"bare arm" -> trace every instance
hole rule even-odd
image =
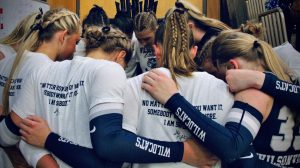
[[[48,155],[44,155],[38,162],[36,167],[39,168],[59,168],[59,166],[56,161],[51,154],[46,154]]]
[[[257,71],[251,70],[242,69],[236,70],[228,70],[226,74],[226,79],[231,91],[236,92],[244,90],[250,88],[254,88],[259,89],[265,93],[271,96],[275,99],[290,107],[297,109],[300,108],[299,99],[300,101],[300,86],[292,83],[281,80],[275,76],[275,75],[269,72],[265,72],[265,73]]]
[[[59,168],[59,167],[56,161],[51,154],[46,154],[48,155],[45,155],[39,160],[37,164],[37,168]],[[22,120],[23,119],[19,117],[15,112],[11,112],[11,115],[10,113],[13,122],[19,127],[20,127]]]

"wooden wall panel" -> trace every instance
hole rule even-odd
[[[47,0],[48,4],[53,8],[58,7],[64,7],[74,12],[79,11],[80,18],[83,19],[88,13],[91,8],[92,8],[93,4],[96,4],[104,8],[104,9],[107,13],[109,18],[113,18],[116,12],[115,1],[116,0]],[[210,17],[218,19],[220,18],[220,0],[207,0],[207,16]],[[174,6],[176,0],[158,0],[157,17],[159,18],[163,18],[167,10],[173,6]],[[196,6],[202,10],[202,5],[203,1],[201,0],[186,0],[188,1]],[[76,1],[80,2],[79,3],[79,9],[76,9]]]
[[[220,19],[220,0],[207,0],[207,17],[218,19]]]
[[[48,5],[49,3],[50,8],[54,8],[61,7],[66,8],[74,12],[76,12],[76,0],[47,0]]]
[[[83,18],[86,16],[93,5],[94,4],[96,4],[104,8],[109,18],[113,18],[116,12],[115,1],[116,0],[91,0],[87,1],[85,0],[80,0],[80,17]],[[158,18],[163,18],[167,10],[173,6],[174,6],[176,0],[158,0],[157,15]],[[190,2],[195,5],[201,9],[202,9],[202,0],[187,0]]]

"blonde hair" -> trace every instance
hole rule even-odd
[[[263,39],[263,35],[264,31],[263,27],[261,23],[256,23],[248,21],[246,22],[248,23],[240,25],[240,28],[236,29],[232,29],[232,31],[240,32],[245,33],[252,35],[257,38],[261,40]],[[197,55],[195,59],[196,64],[201,67],[205,61],[211,61],[208,59],[211,59],[211,49],[213,42],[216,38],[216,36],[213,36],[204,44],[200,52],[197,52]]]
[[[250,62],[259,62],[263,67],[266,71],[270,71],[274,73],[279,79],[289,82],[291,82],[291,77],[288,71],[287,65],[278,57],[269,44],[263,41],[258,39],[251,35],[244,33],[233,31],[224,31],[215,39],[212,45],[212,58],[216,66],[218,66],[217,62],[222,64],[228,62],[231,58],[241,57],[246,60]]]
[[[74,13],[68,10],[63,8],[53,9],[46,12],[43,17],[41,12],[40,17],[36,17],[34,24],[31,26],[31,30],[26,34],[22,44],[19,48],[8,79],[6,82],[3,93],[3,97],[4,115],[9,114],[9,90],[13,76],[25,51],[26,50],[35,52],[40,46],[42,42],[51,40],[54,34],[59,31],[67,30],[69,35],[80,31],[80,20],[78,16]]]
[[[197,67],[190,55],[190,50],[194,44],[194,41],[192,33],[187,23],[187,13],[179,9],[175,9],[174,11],[169,14],[166,18],[163,45],[163,66],[169,69],[173,80],[177,83],[175,76],[191,76],[192,72],[196,70]]]
[[[180,8],[186,10],[188,14],[188,19],[194,22],[197,27],[201,29],[214,28],[221,30],[229,30],[231,29],[229,26],[222,22],[216,19],[205,17],[200,9],[197,8],[186,0],[180,0],[175,4],[177,8]]]
[[[269,44],[264,41],[259,40],[253,36],[248,34],[239,32],[231,31],[224,31],[219,35],[213,43],[212,48],[212,57],[214,62],[226,63],[231,59],[237,57],[241,57],[247,61],[251,62],[255,61],[261,63],[265,70],[273,73],[280,79],[287,82],[292,82],[291,80],[294,74],[290,71],[285,63],[278,57]],[[291,108],[291,112],[293,113],[295,122],[299,125],[300,120],[300,116],[295,108]]]
[[[263,27],[262,23],[257,23],[249,21],[247,21],[246,24],[241,24],[240,28],[238,29],[237,30],[237,31],[245,33],[252,35],[257,38],[261,40],[263,40],[264,31],[265,31]]]
[[[139,32],[143,32],[141,31],[148,30],[155,31],[157,26],[157,19],[154,12],[142,12],[135,16],[134,21],[134,31]]]
[[[1,39],[0,42],[1,44],[12,45],[17,44],[24,40],[26,33],[30,31],[30,28],[34,23],[38,14],[39,13],[32,13],[26,17],[21,21],[18,24],[9,35]]]
[[[109,53],[111,53],[115,51],[119,51],[123,50],[126,52],[125,61],[126,65],[128,63],[130,59],[132,54],[131,41],[123,32],[116,28],[112,28],[107,26],[102,27],[92,26],[88,28],[87,29],[85,34],[86,44],[86,52],[88,53],[92,50],[96,48],[101,48],[104,52]]]

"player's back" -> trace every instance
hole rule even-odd
[[[294,120],[294,116],[289,108],[283,105],[275,99],[273,105],[270,115],[267,119],[262,125],[253,143],[255,149],[258,155],[259,159],[273,164],[278,166],[285,167],[300,167],[300,134],[299,125],[296,126],[296,124]]]
[[[123,121],[123,127],[141,136],[162,141],[184,141],[189,138],[192,138],[190,132],[184,128],[185,126],[192,127],[196,127],[198,137],[205,139],[205,132],[187,117],[185,115],[180,117],[186,117],[184,124],[181,123],[174,115],[174,114],[167,109],[161,104],[150,96],[147,92],[141,89],[143,74],[128,80],[129,89],[125,92],[132,92],[134,96],[134,102],[137,102],[137,109],[132,108],[136,106],[132,104],[128,105],[125,103]],[[194,72],[191,77],[176,77],[177,80],[180,94],[184,97],[203,114],[221,124],[223,124],[227,113],[233,104],[233,98],[228,89],[226,84],[222,81],[205,72]],[[167,163],[165,164],[134,164],[134,167],[191,167],[183,163]],[[168,157],[169,152],[168,149],[157,147],[149,150],[158,151],[159,154]],[[159,69],[170,77],[169,71],[163,68]],[[146,142],[140,142],[140,146],[144,148]],[[127,98],[125,93],[125,102]]]
[[[89,120],[90,110],[97,104],[97,100],[100,99],[104,95],[92,96],[94,92],[93,87],[101,88],[105,83],[104,79],[101,84],[101,79],[98,78],[99,74],[106,72],[106,69],[113,67],[122,69],[119,65],[113,62],[102,60],[98,60],[86,57],[77,56],[72,59],[74,60],[68,60],[60,62],[54,62],[45,66],[38,71],[35,71],[25,83],[24,90],[29,92],[21,92],[24,93],[21,97],[34,97],[33,103],[29,100],[15,105],[13,108],[18,109],[17,112],[22,118],[30,114],[34,111],[36,115],[40,116],[47,121],[52,131],[53,131],[65,138],[63,141],[75,143],[85,147],[92,148],[90,137]],[[21,109],[20,107],[31,105],[36,106],[33,108],[28,107]],[[67,166],[60,161],[59,163],[62,168]],[[19,99],[23,100],[25,99],[21,98]]]
[[[37,112],[41,111],[41,115],[46,117],[51,127],[62,136],[68,138],[72,141],[87,147],[91,147],[89,135],[89,111],[92,107],[93,101],[91,98],[91,88],[96,85],[101,89],[101,85],[105,84],[105,81],[101,81],[104,83],[98,83],[95,78],[101,71],[105,72],[105,68],[116,65],[117,64],[109,61],[101,60],[101,61],[86,57],[76,56],[73,60],[69,60],[53,63],[36,74],[33,79],[37,89],[36,92],[36,101],[42,103],[38,105]],[[89,140],[89,142],[85,141]]]
[[[10,102],[10,106],[14,103],[15,99],[22,88],[23,83],[28,77],[32,72],[33,71],[37,70],[42,67],[46,64],[51,63],[52,61],[47,55],[40,53],[25,51],[21,59],[19,64],[16,69],[11,81],[9,95]],[[8,80],[15,58],[16,55],[11,52],[12,55],[6,58],[2,61],[0,61],[0,90],[1,96],[3,93],[6,80]],[[2,98],[1,100],[1,105],[2,103]]]

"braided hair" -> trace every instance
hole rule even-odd
[[[21,42],[24,42],[20,46],[18,51],[14,62],[8,79],[6,82],[3,93],[3,97],[4,115],[9,114],[9,89],[11,85],[11,81],[14,75],[17,70],[19,64],[25,51],[26,50],[35,52],[40,46],[42,42],[51,40],[54,34],[59,31],[67,30],[69,35],[80,31],[80,19],[75,13],[63,8],[58,9],[53,9],[48,11],[43,15],[42,11],[37,16],[34,23],[31,27],[31,31],[29,31],[25,36],[27,37]]]
[[[131,42],[129,38],[123,32],[118,29],[109,27],[109,26],[100,27],[94,26],[90,26],[86,31],[85,37],[86,41],[86,52],[88,53],[94,49],[99,48],[101,48],[104,52],[108,53],[108,54],[113,52],[116,51],[124,50],[126,52],[125,61],[126,65],[128,63],[131,57],[132,53],[131,46]]]
[[[191,30],[188,26],[187,21],[187,13],[180,9],[176,9],[170,12],[170,13],[166,18],[163,45],[163,66],[171,71],[171,75],[176,83],[176,76],[191,76],[192,72],[194,72],[197,68],[197,67],[190,55],[190,50],[194,45],[194,41]]]

